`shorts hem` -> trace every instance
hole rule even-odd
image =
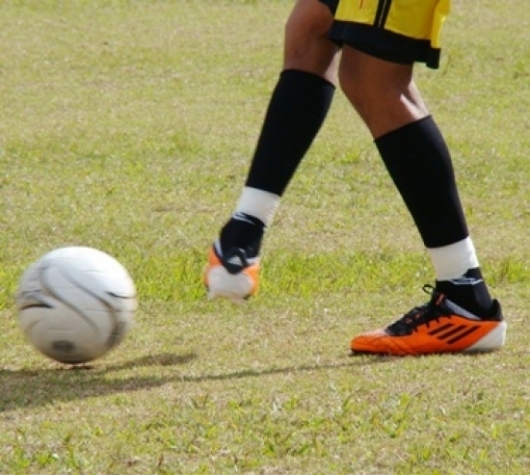
[[[430,40],[424,40],[412,38],[387,30],[375,27],[371,25],[336,20],[329,33],[330,40],[340,45],[345,44],[377,58],[401,64],[411,64],[415,62],[425,63],[429,68],[437,69],[439,65],[441,50],[431,46]]]

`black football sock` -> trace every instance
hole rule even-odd
[[[284,192],[299,164],[308,150],[321,127],[330,107],[335,89],[334,85],[321,77],[307,72],[296,70],[284,70],[281,74],[270,100],[268,108],[246,182],[246,186],[270,192],[281,196]]]
[[[221,231],[219,240],[221,248],[223,254],[234,248],[239,248],[244,250],[248,258],[256,257],[259,253],[263,236],[265,229],[264,223],[259,219],[244,213],[239,212],[234,214],[230,220],[224,226]]]
[[[424,243],[427,248],[443,247],[460,241],[468,237],[468,229],[458,193],[450,154],[441,133],[431,116],[386,134],[375,141],[382,158],[416,225]],[[470,269],[468,278],[481,280],[473,285],[455,285],[447,281],[438,282],[436,288],[457,304],[480,316],[491,307],[492,301],[479,269]]]
[[[272,94],[245,185],[281,196],[321,127],[330,107],[335,89],[334,85],[319,76],[299,70],[283,70]],[[234,247],[245,249],[248,257],[253,257],[258,254],[265,229],[265,224],[255,217],[241,213],[235,213],[222,229],[220,237],[221,250],[226,251]]]
[[[428,117],[386,134],[374,141],[381,156],[416,225],[426,247],[431,248],[441,247],[458,242],[468,237],[468,230],[457,190],[451,158],[444,140],[432,117]]]
[[[442,293],[453,302],[472,313],[480,317],[489,317],[490,309],[492,308],[493,302],[482,276],[480,268],[470,269],[460,278],[450,280],[436,281],[436,291]]]

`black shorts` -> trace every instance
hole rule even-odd
[[[440,37],[442,25],[451,8],[451,0],[319,0],[330,8],[335,18],[329,34],[330,39],[339,45],[346,44],[366,53],[382,59],[398,63],[409,64],[422,61],[432,68],[438,68],[440,55]]]

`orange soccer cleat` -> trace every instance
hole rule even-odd
[[[258,257],[248,258],[244,249],[234,248],[230,250],[222,255],[218,250],[218,244],[214,243],[210,249],[208,257],[208,262],[204,272],[203,281],[208,290],[208,294],[209,298],[223,297],[236,302],[241,302],[247,299],[256,293],[258,288],[260,263]]]
[[[449,300],[442,294],[437,292],[430,286],[425,286],[424,290],[431,294],[431,300],[427,303],[413,309],[398,320],[385,328],[358,335],[352,339],[350,346],[353,354],[363,353],[406,356],[404,355],[421,355],[437,353],[486,352],[497,350],[504,346],[507,324],[503,317],[499,302],[495,300],[487,318],[479,318]]]

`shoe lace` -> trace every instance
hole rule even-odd
[[[418,327],[424,324],[428,326],[433,321],[439,321],[440,316],[448,316],[449,314],[442,304],[445,299],[444,295],[436,291],[432,285],[427,284],[422,287],[423,291],[431,296],[429,302],[413,308],[396,321],[387,327],[387,331],[392,334],[400,336],[411,334],[412,332],[417,331]]]
[[[222,261],[223,265],[229,273],[233,274],[237,274],[243,269],[249,266],[246,253],[244,249],[235,247],[230,250],[222,257]]]

